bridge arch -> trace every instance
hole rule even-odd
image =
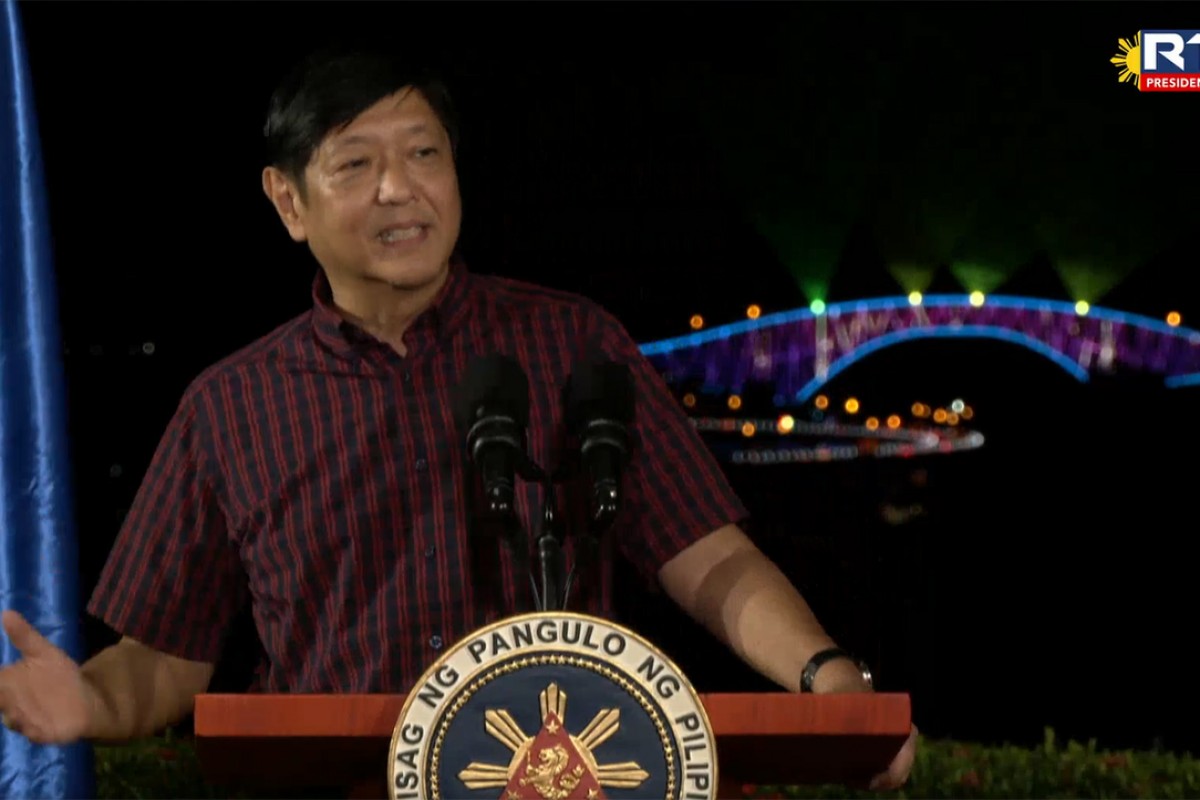
[[[1022,346],[1049,360],[1080,382],[1087,382],[1090,376],[1085,368],[1040,340],[1021,332],[994,325],[965,325],[960,327],[942,326],[893,331],[874,338],[845,354],[829,365],[823,376],[815,376],[795,394],[796,402],[806,402],[814,396],[822,386],[855,363],[872,354],[898,344],[925,339],[946,338],[982,338],[993,339]]]
[[[735,392],[749,382],[771,382],[784,401],[803,402],[814,394],[820,386],[868,354],[905,341],[938,337],[988,338],[1021,345],[1053,362],[1078,380],[1087,381],[1091,375],[1122,371],[1158,375],[1171,388],[1200,384],[1200,331],[1139,315],[1108,308],[1077,309],[1074,304],[1058,300],[1012,296],[974,297],[963,295],[938,295],[913,302],[907,297],[888,297],[831,304],[819,313],[803,307],[642,345],[641,350],[671,383],[697,383],[709,390]]]

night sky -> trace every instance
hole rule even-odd
[[[985,291],[1076,300],[1200,324],[1196,291],[1199,95],[1142,93],[1117,80],[1117,42],[1144,27],[1197,27],[1192,4],[1113,3],[517,4],[485,3],[37,3],[22,4],[49,185],[68,362],[88,589],[179,394],[199,370],[307,308],[314,261],[286,235],[260,188],[260,132],[269,91],[291,61],[331,32],[387,31],[398,44],[445,66],[463,116],[464,252],[473,268],[585,293],[614,312],[641,342],[683,333],[694,312],[716,323],[738,320],[752,302],[768,313],[810,303],[926,291]],[[930,461],[940,511],[922,580],[938,583],[937,615],[893,621],[893,637],[925,641],[917,720],[931,733],[1037,741],[1043,724],[1116,743],[1200,745],[1166,692],[1174,689],[1194,601],[1186,590],[1195,521],[1194,487],[1175,462],[1195,465],[1194,392],[1123,383],[1080,387],[1034,353],[993,343],[931,342],[891,349],[848,370],[829,391],[912,399],[964,395],[977,404],[989,445],[977,454]],[[858,465],[818,474],[805,466],[771,476],[811,500],[831,480],[849,518],[876,491],[877,465]],[[810,509],[772,506],[760,474],[736,474],[739,487],[775,525],[811,534]],[[858,581],[861,565],[851,563],[828,580]]]

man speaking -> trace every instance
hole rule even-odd
[[[79,667],[12,611],[4,613],[3,628],[24,657],[0,671],[0,712],[6,725],[37,742],[108,741],[147,736],[185,717],[208,685],[235,613],[249,603],[264,653],[254,688],[270,692],[406,692],[443,648],[490,621],[530,609],[530,577],[517,552],[473,531],[474,500],[468,491],[472,454],[455,407],[470,364],[498,354],[521,369],[528,383],[528,450],[539,464],[555,463],[565,423],[561,394],[572,373],[598,358],[628,367],[635,400],[622,504],[590,573],[572,591],[573,608],[603,617],[613,615],[612,564],[615,549],[756,670],[788,689],[821,692],[870,691],[868,677],[827,636],[798,592],[738,527],[747,513],[667,388],[618,321],[586,299],[515,281],[472,274],[455,254],[462,212],[456,169],[457,127],[448,94],[438,81],[373,52],[328,52],[309,59],[280,85],[271,100],[265,128],[268,157],[261,184],[290,237],[308,245],[319,266],[310,310],[205,371],[188,387],[170,421],[87,608],[124,637]],[[898,786],[908,778],[915,741],[912,737],[876,787]],[[538,488],[513,490],[513,512],[532,525],[539,522]]]

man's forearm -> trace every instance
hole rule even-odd
[[[729,526],[696,543],[663,570],[663,586],[673,599],[757,671],[789,690],[798,692],[803,668],[815,653],[836,645],[793,584],[737,527]],[[869,689],[857,667],[849,660],[829,661],[817,674],[813,687],[815,692],[838,691],[864,691]]]
[[[122,641],[100,652],[81,667],[89,704],[89,720],[85,738],[95,742],[121,742],[152,735],[184,718],[191,711],[194,695],[189,687],[180,684],[165,656],[130,640]]]

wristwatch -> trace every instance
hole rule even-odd
[[[818,671],[828,661],[843,658],[850,660],[858,667],[867,686],[873,689],[873,680],[872,675],[866,663],[860,659],[857,659],[845,650],[836,647],[820,651],[810,658],[802,673],[800,684],[801,692],[812,693],[812,686]]]

